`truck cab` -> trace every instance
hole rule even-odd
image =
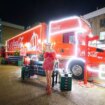
[[[52,43],[55,50],[59,56],[59,61],[60,67],[66,69],[68,71],[72,72],[74,78],[79,79],[83,79],[84,77],[84,66],[86,61],[85,57],[86,41],[86,36],[91,37],[89,38],[93,37],[90,24],[84,19],[82,17],[74,16],[72,17],[67,18],[51,21],[49,24],[49,41]],[[87,57],[88,63],[89,65],[93,65],[94,61],[98,62],[97,63],[98,66],[101,61],[101,63],[104,62],[105,64],[105,60],[103,59],[101,60],[96,56],[100,55],[101,52],[97,52],[95,47],[88,46],[88,59]],[[89,71],[88,74],[90,74]]]

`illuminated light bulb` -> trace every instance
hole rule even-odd
[[[88,71],[92,72],[99,73],[99,69],[97,68],[93,68],[89,66],[86,67]]]
[[[88,66],[87,65],[87,70],[94,73],[98,73],[99,78],[105,80],[105,65],[101,65],[103,64],[99,65],[99,69],[97,68],[92,68]],[[104,76],[103,77],[103,75],[104,75]]]
[[[67,17],[65,18],[52,21],[49,22],[51,23],[55,23],[62,22],[66,20],[75,19],[79,19],[79,17],[77,16],[73,16],[71,17]]]
[[[30,50],[31,46],[32,45],[28,42],[29,43],[25,43],[23,47],[27,49],[28,50]]]
[[[91,33],[89,33],[89,37],[93,37],[93,34]]]
[[[105,80],[105,65],[103,64],[102,63],[99,67],[99,72],[100,70],[99,74],[99,78]]]
[[[56,54],[57,59],[58,58],[62,56],[60,54]]]
[[[47,40],[44,40],[44,43],[47,43]]]
[[[38,39],[38,43],[41,43],[41,41],[42,40]]]
[[[24,46],[22,42],[20,45],[20,47],[23,47]]]

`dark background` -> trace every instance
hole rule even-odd
[[[50,20],[57,19],[69,16],[76,15],[83,15],[96,10],[101,8],[105,7],[105,0],[16,0],[10,0],[6,1],[4,0],[0,0],[0,19],[1,17],[3,21],[6,21],[21,25],[27,26],[31,25],[36,24],[39,22],[49,22]]]

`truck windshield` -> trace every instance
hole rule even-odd
[[[75,42],[75,37],[73,32],[68,32],[70,33],[64,33],[63,36],[63,43],[69,43],[74,44]]]

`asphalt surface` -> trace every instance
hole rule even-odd
[[[105,105],[105,88],[99,87],[92,84],[91,83],[91,87],[83,86],[80,85],[78,81],[74,80],[73,81],[72,87],[72,91],[65,92],[61,92],[59,88],[59,84],[54,87],[53,92],[50,96],[46,94],[45,88],[46,84],[45,77],[39,76],[37,77],[39,78],[32,77],[31,79],[27,79],[24,81],[22,81],[20,77],[21,73],[21,67],[15,66],[4,65],[0,65],[0,105]]]

